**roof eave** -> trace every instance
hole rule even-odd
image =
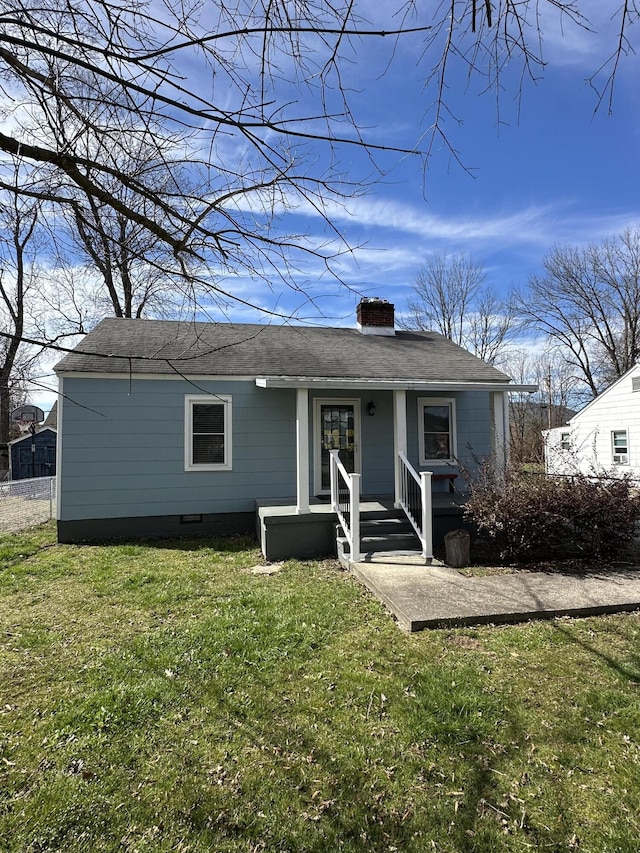
[[[268,388],[294,388],[333,389],[337,387],[345,389],[366,388],[372,390],[398,390],[419,391],[423,390],[447,392],[466,390],[519,392],[533,393],[539,389],[537,385],[512,384],[508,381],[440,380],[389,379],[369,378],[319,377],[287,376],[259,376],[255,379],[257,387]]]

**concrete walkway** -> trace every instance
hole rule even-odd
[[[587,575],[567,575],[529,572],[483,577],[466,577],[456,570],[441,565],[425,566],[415,557],[400,553],[373,554],[367,561],[351,565],[351,570],[361,581],[395,616],[401,629],[412,632],[428,628],[503,622],[515,622],[566,615],[581,616],[640,609],[640,569]]]

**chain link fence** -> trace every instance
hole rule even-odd
[[[41,477],[0,483],[0,533],[6,533],[15,532],[31,526],[45,522],[55,517],[56,509],[56,477]]]

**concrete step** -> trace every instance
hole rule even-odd
[[[406,516],[398,517],[390,517],[387,515],[372,519],[361,519],[360,524],[360,533],[361,539],[400,535],[411,537],[415,536],[415,531]],[[336,536],[342,536],[342,529],[340,525],[336,523]]]
[[[360,549],[362,554],[370,555],[386,553],[400,553],[411,555],[421,555],[420,541],[412,530],[411,533],[395,533],[378,536],[362,536],[360,542]],[[349,567],[350,561],[350,545],[345,536],[337,536],[337,557],[343,566]]]
[[[402,510],[383,508],[363,513],[360,519],[360,549],[362,554],[371,555],[375,554],[400,552],[411,555],[421,554],[421,546],[413,528]],[[350,563],[350,546],[343,534],[340,525],[336,525],[337,556],[342,565],[348,567]]]
[[[409,550],[420,550],[419,540],[413,531],[409,533],[394,533],[377,536],[361,536],[361,551],[365,553],[372,553],[382,551]]]
[[[361,537],[374,537],[398,534],[415,535],[413,528],[408,520],[404,517],[386,517],[382,518],[361,520],[360,529],[361,533]]]

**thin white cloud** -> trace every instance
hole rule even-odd
[[[484,210],[475,216],[445,216],[396,200],[376,200],[372,198],[350,199],[346,205],[327,203],[325,212],[331,220],[352,230],[367,229],[371,245],[377,245],[380,238],[372,233],[372,229],[421,238],[426,246],[453,247],[482,248],[490,244],[492,249],[526,245],[545,248],[561,242],[587,242],[617,233],[640,222],[640,210],[589,215],[578,212],[570,202],[564,201],[543,205],[533,205],[509,212]],[[310,205],[301,204],[294,213],[310,217],[318,217],[318,212]]]
[[[539,9],[540,28],[543,35],[543,50],[550,63],[557,66],[582,66],[587,76],[594,74],[602,63],[608,59],[616,49],[622,24],[623,4],[612,4],[598,0],[582,0],[579,4],[579,12],[583,17],[582,23],[572,20],[569,15],[554,8],[549,4],[542,4]],[[623,68],[626,63],[635,61],[633,52],[628,52],[623,58]],[[632,27],[626,27],[626,38],[632,38],[635,34]]]

